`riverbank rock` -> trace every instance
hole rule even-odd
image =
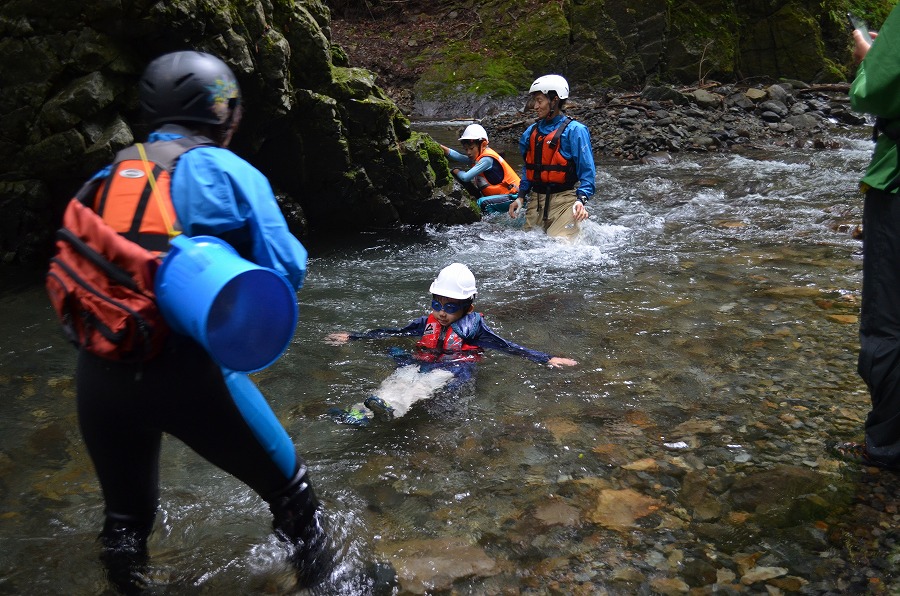
[[[734,150],[768,145],[803,146],[808,143],[817,148],[826,149],[834,146],[828,135],[838,127],[866,124],[866,118],[848,109],[847,84],[812,85],[796,82],[783,82],[760,87],[742,88],[736,85],[713,84],[704,89],[651,86],[638,93],[608,93],[595,97],[572,96],[565,113],[590,128],[595,155],[654,163],[670,159],[674,153],[690,151],[705,152]],[[481,119],[493,142],[516,143],[524,130],[533,120],[533,115],[516,110]]]
[[[320,0],[274,3],[259,1],[225,4],[207,0],[154,3],[132,0],[86,4],[52,0],[46,3],[8,2],[0,5],[0,50],[9,58],[0,63],[4,92],[0,102],[0,205],[4,211],[0,250],[4,262],[43,264],[64,206],[81,182],[111,161],[118,150],[148,135],[137,110],[136,82],[148,61],[165,52],[193,48],[221,56],[237,75],[242,91],[246,112],[232,148],[268,175],[296,234],[382,230],[426,222],[465,223],[480,217],[476,207],[454,187],[440,147],[428,136],[415,133],[395,103],[376,84],[372,73],[350,66],[345,52],[331,43],[330,12]]]

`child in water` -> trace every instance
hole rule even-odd
[[[490,148],[487,133],[480,124],[471,124],[465,130],[459,140],[466,154],[460,153],[441,144],[447,160],[471,166],[466,170],[456,167],[451,168],[451,173],[472,196],[477,199],[480,206],[493,203],[506,205],[502,211],[506,211],[511,200],[509,196],[517,193],[521,178],[507,161],[498,153]]]
[[[364,405],[371,413],[358,407],[347,410],[334,409],[331,413],[342,422],[360,425],[367,424],[371,416],[385,421],[404,415],[414,402],[429,397],[438,389],[450,383],[456,387],[472,377],[472,364],[480,359],[482,348],[493,348],[553,367],[577,365],[576,361],[568,358],[556,357],[515,344],[498,336],[488,327],[480,313],[475,312],[476,281],[471,271],[462,263],[454,263],[442,269],[430,287],[432,295],[432,313],[418,318],[401,329],[382,328],[360,333],[332,333],[327,338],[330,343],[340,345],[350,340],[408,336],[419,336],[415,351],[411,354],[395,349],[392,354],[402,366],[384,381],[378,391],[365,400]],[[389,403],[378,393],[398,396]],[[391,391],[397,384],[405,384],[401,391]]]

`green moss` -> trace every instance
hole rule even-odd
[[[440,187],[449,184],[452,178],[448,162],[441,146],[429,135],[417,132],[413,132],[407,146],[416,145],[419,149],[421,159],[429,165],[434,174],[435,182],[435,186]]]
[[[330,47],[331,54],[331,58],[333,65],[341,67],[349,66],[350,61],[348,56],[343,48],[337,45],[333,44]]]
[[[495,56],[450,48],[445,59],[432,61],[430,66],[423,74],[416,86],[416,94],[427,99],[465,95],[473,95],[487,97],[502,97],[518,95],[521,91],[523,83],[529,76],[529,71],[517,60],[507,56]]]
[[[818,78],[821,82],[828,83],[837,83],[846,81],[848,75],[847,70],[844,66],[829,59],[824,59],[824,71]]]
[[[367,70],[359,68],[332,66],[331,71],[331,94],[337,99],[352,99],[363,100],[369,98],[375,89],[374,74]],[[380,91],[375,94],[381,99],[386,99]]]
[[[683,52],[683,63],[669,64],[671,68],[677,70],[691,68],[696,74],[696,80],[701,81],[710,75],[721,78],[728,78],[734,74],[737,58],[739,37],[737,33],[739,26],[738,15],[732,10],[723,10],[721,4],[714,5],[708,0],[669,0],[669,23],[672,39]],[[679,57],[682,53],[677,51],[670,55],[670,59]]]
[[[424,51],[411,62],[412,66],[425,64],[427,67],[415,90],[417,96],[430,99],[458,96],[462,94],[496,98],[518,96],[527,88],[536,73],[565,72],[570,41],[570,25],[563,8],[569,3],[539,2],[528,0],[488,0],[481,5],[480,14],[491,15],[494,21],[475,28],[471,39],[449,44],[436,51]]]

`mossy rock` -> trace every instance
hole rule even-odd
[[[740,49],[739,68],[744,77],[777,77],[786,76],[806,81],[832,80],[834,64],[827,60],[820,28],[815,18],[802,7],[795,4],[787,4],[771,15],[749,23],[741,31],[742,44]]]
[[[702,81],[710,77],[721,80],[730,80],[734,75],[740,37],[737,33],[739,19],[733,8],[723,9],[722,4],[713,0],[684,0],[672,2],[670,13],[670,28],[665,71],[673,80],[684,83]]]

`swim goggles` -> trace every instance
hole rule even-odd
[[[433,299],[431,304],[433,311],[439,312],[442,310],[449,315],[453,315],[462,309],[468,306],[468,302],[449,302],[442,305],[438,300]]]

